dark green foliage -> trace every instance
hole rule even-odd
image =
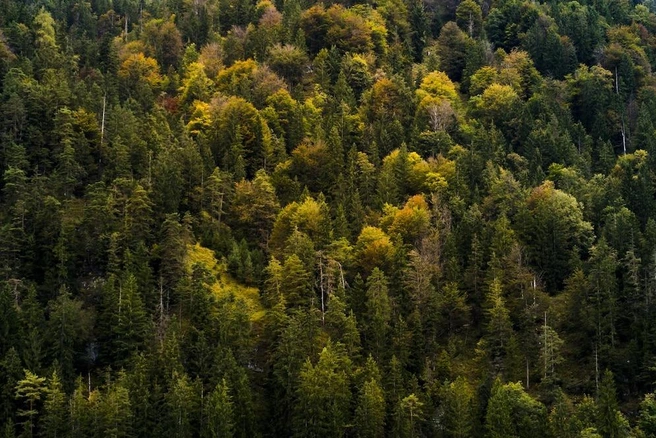
[[[656,197],[656,91],[656,16],[653,1],[529,2],[525,0],[325,2],[298,0],[0,1],[0,435],[8,437],[255,437],[649,437],[656,433],[652,392],[656,359]]]

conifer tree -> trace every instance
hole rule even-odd
[[[295,406],[296,419],[295,436],[304,437],[322,436],[329,437],[340,437],[345,435],[345,428],[349,421],[349,406],[351,402],[351,395],[349,377],[351,363],[342,353],[338,351],[338,347],[330,344],[323,349],[315,366],[307,360],[301,371],[298,392],[298,399]]]
[[[470,386],[464,378],[458,377],[455,381],[445,384],[441,391],[441,397],[443,401],[443,410],[444,428],[447,436],[454,438],[463,438],[471,436],[474,429],[473,424],[474,419],[473,404],[473,392]]]
[[[391,317],[391,306],[386,277],[380,269],[375,268],[367,280],[366,304],[367,310],[366,319],[369,329],[368,331],[369,335],[367,340],[370,350],[376,359],[380,360],[386,343]]]
[[[225,378],[210,394],[205,407],[205,420],[202,435],[204,437],[231,438],[234,434],[233,404],[230,397],[228,388]]]
[[[510,321],[509,312],[505,305],[504,300],[502,295],[501,284],[498,279],[494,279],[490,287],[487,298],[488,308],[487,312],[486,339],[492,367],[497,373],[503,370],[504,366],[504,362],[512,333],[512,326]]]
[[[599,393],[597,399],[597,426],[599,433],[603,436],[611,438],[618,438],[628,436],[628,425],[626,420],[619,410],[616,396],[616,392],[614,378],[612,372],[606,370],[601,381],[599,388]]]
[[[66,403],[66,395],[63,390],[62,384],[56,371],[53,371],[48,383],[44,405],[44,412],[40,423],[41,435],[48,438],[54,438],[63,437],[67,435],[69,425],[68,414]]]
[[[355,412],[354,423],[356,430],[356,436],[363,438],[370,438],[379,437],[384,434],[385,414],[385,401],[383,392],[379,384],[374,378],[365,382],[360,391],[357,406]]]
[[[28,370],[25,370],[25,378],[17,382],[15,395],[16,399],[22,402],[26,409],[19,410],[18,415],[25,418],[23,425],[24,435],[30,438],[35,437],[36,418],[39,414],[40,407],[39,403],[46,388],[44,384],[46,379],[38,376]]]

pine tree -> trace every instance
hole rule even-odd
[[[111,302],[107,304],[110,314],[111,322],[105,330],[110,330],[111,336],[109,340],[111,347],[111,355],[119,364],[127,360],[141,348],[148,335],[150,326],[137,285],[136,278],[129,272],[122,280],[116,281],[110,280],[110,287],[106,296]]]
[[[564,341],[558,336],[558,334],[551,326],[547,325],[547,315],[545,312],[545,319],[540,335],[541,342],[540,355],[541,362],[543,366],[543,383],[554,383],[554,381],[557,377],[556,370],[556,366],[564,360],[560,352]]]
[[[76,353],[80,351],[82,346],[90,334],[92,321],[89,312],[83,308],[83,304],[80,300],[71,298],[71,294],[66,287],[62,286],[56,299],[49,302],[49,312],[48,331],[51,342],[51,353],[61,366],[63,385],[72,385],[74,378],[74,361],[76,357]]]
[[[295,410],[296,424],[294,436],[301,437],[340,437],[344,435],[346,426],[349,420],[349,406],[351,402],[351,395],[349,377],[351,363],[341,352],[337,351],[337,347],[330,344],[323,349],[315,366],[308,360],[301,371]]]
[[[354,423],[356,430],[356,436],[363,438],[372,438],[379,437],[384,435],[385,414],[385,401],[383,392],[378,382],[372,378],[364,383],[359,395],[354,419]]]
[[[303,264],[301,260],[296,254],[286,257],[283,268],[280,289],[285,296],[285,301],[290,308],[297,307],[302,307],[307,308],[314,302],[314,292],[310,282],[310,276]]]
[[[543,405],[525,392],[519,383],[504,384],[497,378],[494,384],[488,405],[485,420],[485,424],[489,438],[498,438],[515,436],[520,437],[544,437],[546,430],[546,411]]]
[[[22,335],[23,345],[21,349],[22,360],[25,366],[29,369],[40,370],[44,354],[43,348],[45,324],[45,320],[41,304],[38,302],[35,287],[31,286],[28,289],[27,296],[21,306],[20,316],[22,324]]]
[[[597,411],[597,424],[599,433],[604,437],[613,438],[629,437],[628,430],[628,423],[619,410],[616,393],[614,377],[611,371],[606,370],[600,383],[597,401],[598,410]]]
[[[402,437],[407,438],[414,438],[420,436],[420,424],[423,419],[423,409],[424,403],[420,401],[418,397],[413,392],[400,401],[399,408],[402,414]]]
[[[15,303],[10,290],[9,284],[0,284],[0,357],[4,357],[11,347],[18,346],[19,330],[19,317]]]
[[[224,378],[209,396],[205,406],[205,417],[204,428],[201,435],[207,438],[213,437],[220,438],[229,438],[234,436],[234,420],[233,405],[225,378]]]
[[[126,377],[124,373],[121,373],[116,381],[112,381],[108,382],[104,392],[100,394],[100,399],[97,406],[97,411],[100,417],[101,425],[96,425],[96,430],[100,429],[103,436],[119,438],[126,438],[132,436],[132,428],[133,416],[130,401],[129,391],[126,386]]]
[[[13,346],[4,356],[0,362],[0,417],[4,421],[9,421],[14,419],[16,407],[15,404],[15,389],[18,382],[23,376],[23,370],[20,357]]]
[[[502,295],[501,284],[498,279],[494,279],[490,287],[487,298],[488,305],[486,331],[485,339],[486,339],[492,367],[498,373],[502,371],[504,367],[504,359],[507,354],[507,350],[512,334],[512,328],[508,310],[505,306],[504,300]]]
[[[34,430],[36,426],[36,417],[39,413],[39,406],[37,405],[46,389],[44,383],[46,379],[38,376],[28,370],[25,370],[25,377],[17,383],[15,395],[16,399],[22,401],[27,408],[18,411],[18,415],[27,419],[23,424],[25,436],[32,438],[34,435]]]
[[[474,429],[473,425],[474,420],[473,401],[474,393],[467,381],[462,377],[458,377],[454,382],[446,383],[443,387],[440,393],[443,403],[443,414],[444,428],[447,437],[458,438],[470,437]]]
[[[556,390],[555,400],[549,415],[549,425],[552,436],[566,438],[575,438],[579,436],[579,431],[582,427],[580,421],[576,418],[574,406],[565,393],[560,388]]]
[[[40,423],[41,433],[42,437],[53,438],[63,437],[67,435],[69,422],[66,401],[66,396],[63,390],[62,384],[56,371],[53,371],[48,383],[44,405],[44,412]]]
[[[656,436],[656,401],[654,393],[648,393],[640,404],[640,415],[638,421],[640,429],[648,436]]]
[[[92,433],[90,426],[92,420],[91,419],[90,405],[88,399],[87,388],[81,377],[78,377],[75,386],[75,388],[69,400],[70,424],[70,436],[73,438],[81,438],[87,436]]]
[[[387,342],[387,338],[391,316],[391,305],[388,291],[387,280],[383,272],[375,267],[371,274],[367,280],[366,305],[367,311],[368,337],[367,342],[371,352],[376,360],[380,361]]]
[[[168,413],[168,430],[171,436],[178,438],[191,438],[193,435],[192,423],[194,420],[196,399],[195,398],[194,389],[187,375],[174,372],[170,382],[170,386],[168,391],[165,396],[166,406]]]

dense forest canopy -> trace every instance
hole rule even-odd
[[[325,3],[293,0],[0,0],[0,433],[2,437],[484,437],[488,438],[656,437],[656,166],[656,2],[623,0],[386,0]]]

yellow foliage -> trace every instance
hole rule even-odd
[[[276,219],[271,235],[270,244],[278,249],[282,249],[289,236],[297,229],[314,239],[325,237],[325,231],[328,227],[326,222],[330,219],[324,214],[321,204],[312,198],[308,197],[302,202],[293,202],[287,205],[280,213]]]
[[[429,165],[417,152],[410,152],[407,154],[410,170],[407,181],[411,190],[415,192],[420,192],[424,186],[427,174],[431,170]],[[382,171],[386,172],[392,172],[398,161],[400,150],[396,149],[383,159]]]
[[[241,285],[229,276],[224,264],[218,262],[213,251],[197,243],[194,245],[188,244],[185,262],[186,268],[190,274],[194,265],[199,264],[209,271],[213,276],[213,283],[207,284],[217,299],[233,296],[238,301],[242,302],[248,313],[250,320],[253,322],[259,321],[264,315],[265,311],[260,300],[259,289],[252,287],[248,287]]]
[[[428,205],[423,195],[422,194],[418,194],[413,196],[409,198],[404,207],[406,209],[419,209],[428,210]]]
[[[426,182],[425,184],[428,190],[432,193],[441,194],[445,192],[448,187],[448,183],[444,177],[440,174],[436,172],[429,172],[427,175]]]
[[[456,174],[456,165],[455,161],[446,158],[440,155],[434,159],[431,163],[431,167],[433,171],[441,175],[445,178],[447,182],[451,181],[455,178]]]
[[[305,232],[314,232],[316,233],[320,231],[321,222],[323,218],[321,207],[313,198],[307,198],[303,203],[298,206],[293,216],[296,224],[301,230],[308,230]]]
[[[208,129],[211,125],[212,121],[211,112],[211,108],[208,103],[200,101],[194,101],[192,105],[191,116],[189,121],[186,127],[189,133],[193,135],[197,135]]]
[[[469,92],[472,96],[481,94],[487,88],[494,83],[498,81],[498,73],[496,69],[490,66],[484,66],[475,72],[470,78],[470,83]]]
[[[497,118],[502,119],[509,116],[514,110],[516,106],[520,101],[520,98],[516,91],[511,86],[494,83],[485,90],[481,96],[476,96],[471,99],[476,109],[482,112],[482,115],[493,119]]]
[[[388,235],[378,227],[366,226],[362,230],[356,244],[356,258],[364,269],[371,270],[376,267],[383,266],[390,261],[394,253],[394,247]]]
[[[213,251],[207,248],[203,247],[198,243],[194,245],[187,245],[187,251],[185,263],[188,272],[191,273],[194,265],[199,264],[216,276],[220,276],[220,271],[217,259],[216,259]]]
[[[205,75],[204,67],[201,63],[195,62],[189,65],[186,70],[185,75],[182,81],[182,85],[178,90],[181,94],[180,101],[187,103],[196,100],[207,100],[210,94],[210,90],[214,83]]]
[[[387,205],[384,208],[384,215],[381,221],[381,226],[387,229],[390,234],[399,234],[405,241],[411,241],[419,237],[427,231],[430,221],[430,214],[428,205],[423,195],[420,194],[410,197],[403,208],[399,209],[393,206]]]
[[[232,66],[219,72],[216,81],[218,87],[223,92],[225,88],[229,88],[232,85],[250,77],[257,68],[257,62],[251,59],[235,62]]]
[[[114,41],[115,46],[117,46],[118,52],[119,61],[121,62],[125,61],[128,57],[142,53],[146,53],[146,47],[144,43],[140,40],[136,40],[125,43],[123,41],[119,36]]]
[[[142,52],[128,56],[123,62],[120,67],[118,73],[119,77],[123,78],[135,83],[143,80],[152,87],[156,87],[162,84],[162,78],[159,72],[159,67],[157,62],[154,58],[146,57]]]
[[[416,92],[419,99],[422,100],[427,96],[444,98],[454,103],[456,102],[458,97],[455,86],[449,78],[444,72],[434,71],[425,76],[420,87]]]

